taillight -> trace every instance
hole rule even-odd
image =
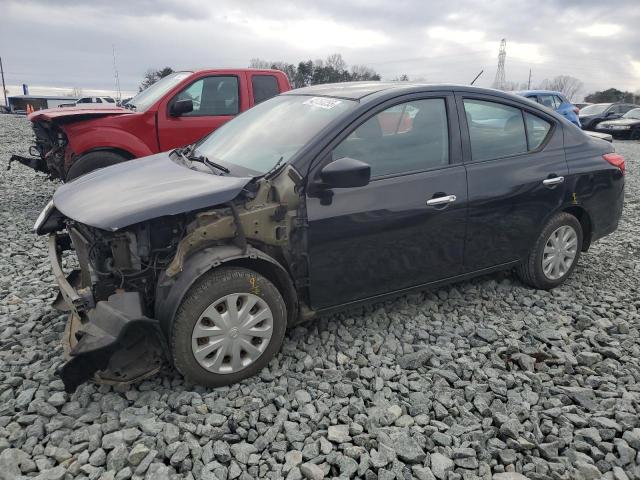
[[[616,167],[619,168],[623,175],[625,172],[625,160],[623,156],[619,154],[615,153],[608,153],[603,155],[603,157],[607,162]]]

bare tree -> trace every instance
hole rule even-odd
[[[406,74],[401,74],[400,76],[396,76],[392,81],[397,81],[401,82],[410,81],[409,76]]]
[[[271,63],[265,60],[258,58],[252,58],[249,63],[249,68],[266,69],[270,68]]]
[[[558,91],[562,93],[571,101],[583,87],[583,82],[576,78],[568,75],[559,75],[550,80],[545,78],[541,83],[538,88],[546,90]]]
[[[83,91],[81,88],[77,87],[73,87],[71,91],[68,94],[68,96],[76,98],[81,98],[83,95]]]
[[[374,80],[378,81],[381,78],[379,74],[369,67],[362,65],[353,65],[351,68],[351,80]]]
[[[343,71],[347,69],[347,65],[343,58],[341,54],[335,53],[328,56],[325,63],[325,67],[331,67],[338,71]],[[322,65],[319,66],[322,67]]]

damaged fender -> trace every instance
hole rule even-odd
[[[166,338],[170,338],[172,328],[176,312],[185,294],[198,278],[214,268],[226,263],[239,260],[249,260],[257,263],[262,262],[276,273],[283,296],[287,305],[288,321],[290,325],[295,322],[298,316],[298,306],[294,286],[288,272],[278,261],[261,251],[249,245],[246,249],[233,245],[225,245],[206,248],[198,251],[189,256],[184,262],[181,272],[176,276],[170,277],[163,273],[158,282],[156,292],[155,313],[160,326]]]

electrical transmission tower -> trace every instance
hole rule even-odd
[[[115,46],[116,45],[112,44],[113,62],[114,71],[115,83],[117,95],[117,99],[118,103],[122,98],[121,99],[122,96],[120,87],[119,76],[116,63],[116,59]]]
[[[506,82],[505,77],[505,69],[506,47],[506,39],[503,38],[500,43],[500,46],[498,58],[498,66],[496,72],[495,78],[492,87],[504,91]]]

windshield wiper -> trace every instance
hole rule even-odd
[[[196,155],[192,155],[187,157],[190,161],[197,161],[202,163],[206,165],[213,170],[214,168],[219,170],[226,174],[230,173],[230,170],[226,167],[210,160],[206,156],[202,155],[194,156]]]
[[[283,164],[284,156],[281,156],[274,166],[268,171],[263,175],[264,178],[269,179],[277,174],[284,166]]]

